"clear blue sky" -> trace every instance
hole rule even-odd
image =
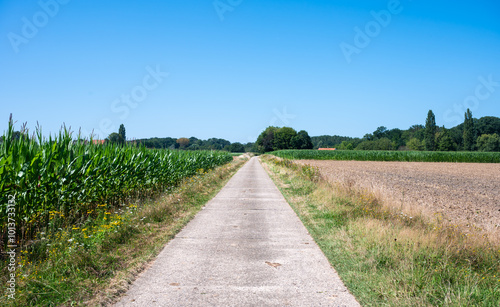
[[[163,137],[218,137],[241,142],[253,141],[262,130],[269,125],[286,126],[308,131],[311,136],[327,134],[360,137],[380,126],[405,129],[414,124],[423,124],[429,108],[435,112],[437,125],[453,126],[462,121],[465,108],[469,105],[475,117],[500,116],[500,1],[376,1],[246,0],[84,1],[70,0],[12,1],[0,0],[0,55],[1,131],[5,131],[9,114],[13,113],[18,126],[26,121],[31,130],[39,122],[45,134],[57,132],[63,123],[75,130],[81,127],[86,134],[95,129],[101,139],[124,123],[128,138]]]

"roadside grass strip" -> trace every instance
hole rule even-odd
[[[322,177],[317,169],[309,166],[302,166],[288,160],[267,155],[260,157],[274,181],[336,270],[348,288],[363,306],[500,306],[500,246],[490,242],[479,232],[463,231],[455,225],[448,225],[440,219],[430,219],[424,216],[411,216],[387,208],[370,191],[357,189],[347,185],[329,183]]]

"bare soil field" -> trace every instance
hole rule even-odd
[[[498,239],[500,232],[500,164],[462,163],[393,162],[340,161],[322,160],[298,160],[299,163],[318,167],[322,175],[332,182],[350,185],[371,191],[389,206],[402,209],[406,213],[420,212],[433,219],[441,213],[446,222],[467,227],[478,227]]]

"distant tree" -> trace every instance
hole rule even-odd
[[[371,141],[375,139],[374,135],[369,133],[365,134],[363,137],[363,141]]]
[[[203,149],[214,150],[221,150],[227,146],[231,145],[231,142],[228,141],[224,139],[216,138],[211,138],[207,140],[202,142],[203,143],[202,147]]]
[[[356,148],[356,150],[374,150],[374,146],[373,141],[372,141],[364,140],[366,141],[362,141]]]
[[[210,145],[207,147],[211,150],[222,150],[225,146],[229,146],[228,145],[224,145],[216,143],[214,143]]]
[[[407,130],[403,131],[401,136],[402,140],[402,141],[407,143],[409,141],[413,138],[417,138],[420,142],[424,140],[424,136],[425,128],[423,125],[413,125]]]
[[[294,148],[292,142],[293,138],[297,135],[297,131],[292,128],[288,127],[284,127],[277,129],[274,133],[274,144],[273,149],[276,150],[289,149]]]
[[[257,152],[258,150],[256,144],[253,142],[249,142],[245,144],[244,143],[245,152]]]
[[[406,143],[403,138],[403,132],[401,129],[395,128],[390,130],[389,129],[386,133],[387,137],[388,138],[392,141],[392,145],[394,150],[398,150],[400,147],[405,146],[405,142]]]
[[[448,129],[444,128],[444,125],[441,130],[438,134],[437,141],[437,149],[440,151],[452,151],[456,149],[456,145],[451,137]]]
[[[176,140],[176,143],[179,144],[180,149],[185,149],[189,144],[189,139],[187,138],[180,138]]]
[[[256,141],[256,143],[258,151],[262,153],[267,152],[273,151],[274,143],[274,132],[279,129],[277,127],[269,126],[260,134]]]
[[[449,129],[448,128],[448,132],[455,145],[456,143],[456,147],[455,150],[459,150],[463,149],[463,128],[464,124],[462,122],[461,124],[456,126]]]
[[[342,143],[340,143],[340,145],[339,149],[346,150],[353,150],[354,148],[354,147],[351,142],[346,141],[342,141]]]
[[[122,136],[115,132],[113,133],[111,133],[105,141],[107,143],[119,144],[123,144],[123,141]]]
[[[500,135],[500,118],[492,116],[487,116],[480,118],[477,122],[476,126],[478,135],[489,134],[496,134]]]
[[[413,137],[415,138],[411,138],[406,144],[406,145],[408,148],[408,149],[416,151],[420,151],[424,150],[424,146],[423,142],[418,139],[419,138]]]
[[[118,134],[119,134],[121,138],[121,142],[122,144],[125,143],[126,139],[126,133],[125,128],[123,124],[122,123],[119,127],[119,129]]]
[[[356,150],[393,150],[392,141],[385,137],[383,138],[371,141],[364,141],[359,144],[356,148]]]
[[[384,126],[380,126],[372,134],[374,139],[380,139],[386,137],[388,137],[388,131],[386,127]]]
[[[199,150],[201,149],[199,145],[197,144],[193,144],[191,145],[186,149],[191,150]]]
[[[480,136],[477,140],[477,147],[479,151],[491,152],[495,152],[500,151],[500,139],[499,135],[495,133],[496,134],[484,134]]]
[[[435,136],[436,134],[436,127],[435,116],[431,109],[430,111],[429,109],[428,113],[425,126],[425,150],[430,151],[434,151],[436,148]]]
[[[297,133],[297,135],[292,138],[292,148],[297,149],[313,149],[313,144],[308,134],[305,130],[302,130]]]
[[[469,151],[470,151],[474,150],[476,141],[476,134],[477,134],[474,120],[472,116],[472,113],[469,108],[465,113],[465,117],[463,127],[463,146],[464,150]]]
[[[240,153],[245,152],[245,148],[244,145],[238,142],[236,142],[229,145],[229,151],[232,152]]]
[[[196,144],[197,145],[201,145],[203,144],[202,140],[200,140],[195,137],[190,137],[189,140],[190,147]]]
[[[339,149],[344,150],[353,150],[353,144],[350,142],[346,141],[342,141],[342,142]]]

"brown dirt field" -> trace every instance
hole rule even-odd
[[[412,213],[419,212],[431,218],[435,217],[437,213],[441,213],[446,222],[467,227],[478,227],[488,232],[494,237],[500,237],[500,164],[462,163],[393,162],[298,160],[299,163],[318,167],[322,175],[332,182],[347,183],[363,189],[367,189],[382,199],[385,204],[398,209],[402,207],[405,213]]]

